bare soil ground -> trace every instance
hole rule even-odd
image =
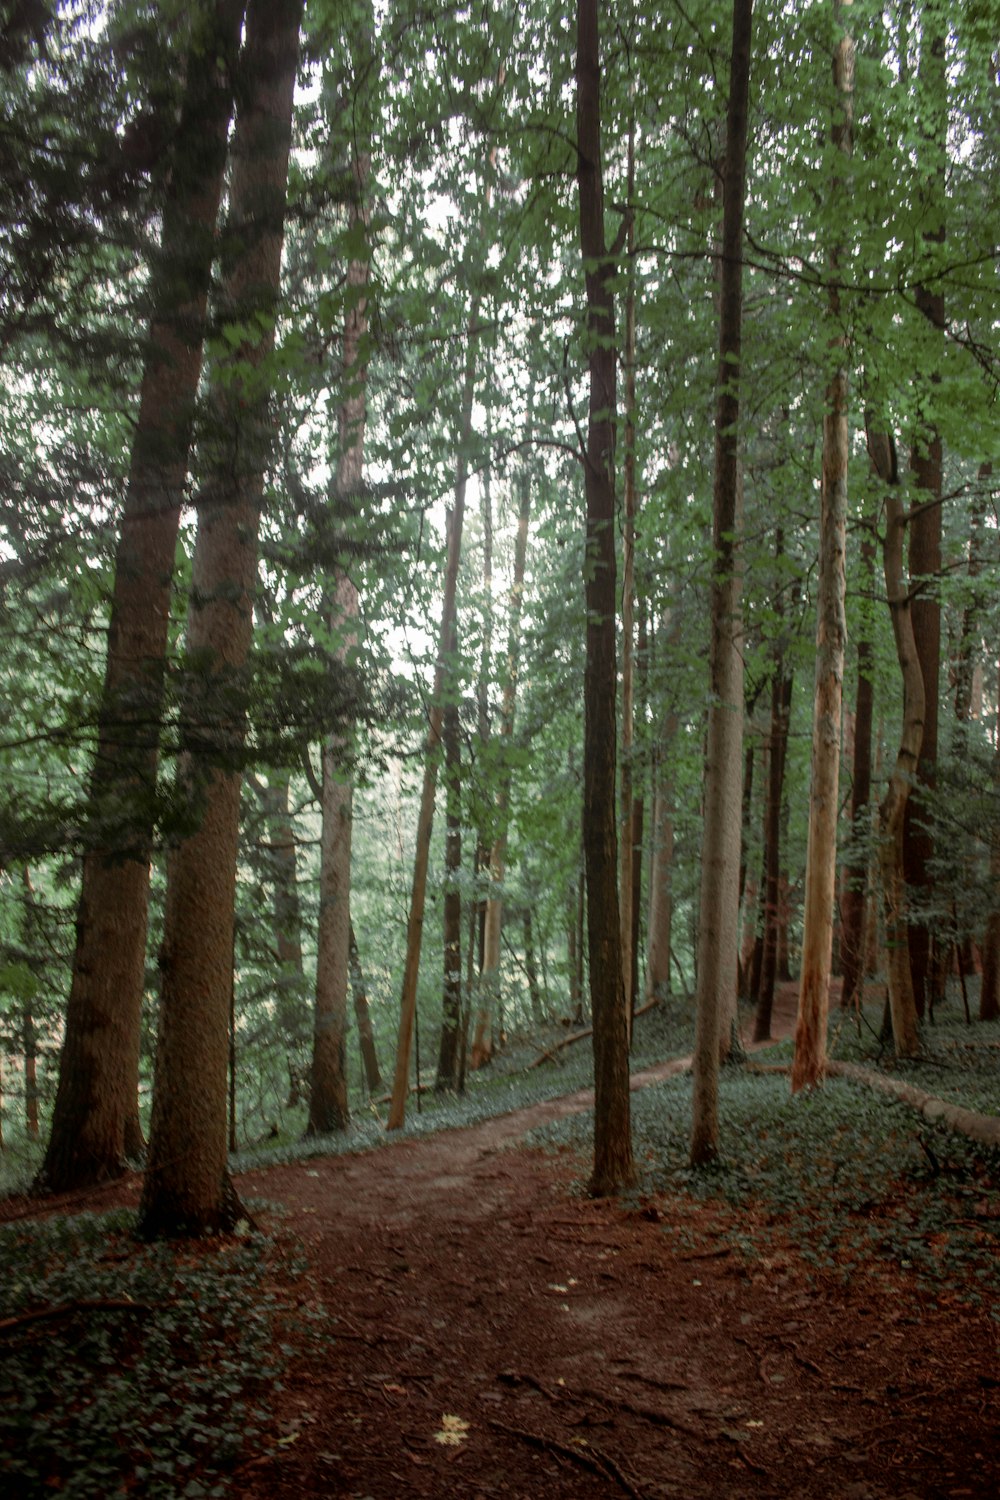
[[[582,1196],[587,1164],[571,1154],[545,1155],[521,1144],[529,1128],[587,1102],[580,1094],[467,1128],[365,1154],[322,1159],[250,1173],[238,1181],[243,1195],[275,1205],[258,1216],[288,1226],[304,1242],[309,1270],[286,1291],[290,1299],[326,1307],[332,1340],[293,1361],[280,1394],[269,1449],[243,1465],[233,1487],[240,1500],[295,1500],[316,1495],[375,1500],[521,1497],[761,1497],[923,1500],[1000,1495],[998,1324],[985,1313],[924,1295],[884,1271],[848,1286],[818,1279],[792,1248],[745,1262],[719,1239],[734,1210],[660,1198],[629,1206]],[[791,998],[783,995],[778,1024],[788,1026]],[[746,1214],[738,1229],[752,1242],[754,1219]]]

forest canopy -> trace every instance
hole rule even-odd
[[[0,675],[0,1057],[5,1135],[44,1142],[39,1188],[83,1186],[147,1159],[142,1222],[149,1236],[232,1224],[227,1149],[268,1134],[341,1131],[367,1102],[401,1126],[414,1083],[461,1090],[514,1041],[592,1028],[597,1099],[594,1192],[631,1181],[626,1060],[634,1012],[691,994],[697,1005],[694,1159],[719,1152],[712,1074],[735,1038],[738,996],[766,1039],[776,978],[801,977],[794,1087],[822,1081],[831,974],[850,1006],[880,977],[896,1055],[912,1056],[953,975],[978,985],[978,1015],[1000,1011],[1000,755],[997,663],[1000,97],[995,6],[955,2],[643,5],[255,0],[28,0],[0,10]]]

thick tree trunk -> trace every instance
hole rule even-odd
[[[199,499],[187,643],[191,668],[181,712],[182,753],[180,774],[199,824],[170,851],[161,961],[162,991],[149,1159],[140,1208],[140,1232],[147,1237],[195,1235],[230,1229],[240,1211],[226,1169],[226,1081],[233,968],[233,922],[240,810],[240,760],[245,732],[246,672],[252,632],[258,526],[273,431],[262,368],[273,347],[274,316],[279,290],[292,112],[302,0],[250,0],[247,23],[244,100],[234,139],[229,224],[224,252],[223,315],[226,322],[254,333],[237,347],[233,364],[215,381],[209,480]]]
[[[153,312],[116,560],[97,751],[90,788],[90,809],[67,1018],[50,1138],[37,1184],[41,1190],[75,1190],[119,1174],[142,1141],[137,1111],[141,1007],[145,986],[146,931],[164,671],[177,534],[187,475],[195,402],[201,368],[206,308],[233,95],[232,76],[245,0],[221,0],[207,12],[203,33],[188,58],[185,99],[174,143],[159,257],[152,276]]]
[[[839,364],[827,389],[823,433],[816,680],[800,994],[791,1082],[792,1093],[820,1084],[825,1073],[828,1011],[836,901],[836,860],[843,676],[846,647],[846,544],[849,390],[847,365]],[[852,143],[855,49],[851,36],[843,34],[833,56],[833,77],[838,96],[838,115],[832,129],[833,144],[840,153],[850,156]],[[835,327],[834,346],[840,358],[845,337],[839,331],[841,312],[839,292],[834,284],[830,293],[830,322]],[[829,261],[834,278],[839,272],[842,246],[832,246]],[[835,168],[834,201],[843,202],[843,185]]]
[[[842,1007],[860,1006],[865,972],[866,943],[865,922],[870,855],[868,837],[871,813],[872,741],[874,692],[874,650],[866,614],[857,646],[857,689],[856,693],[851,812],[851,851],[846,864],[841,929]],[[861,544],[861,588],[870,597],[874,591],[875,540],[873,522],[871,530],[866,527]]]
[[[879,810],[879,857],[885,914],[889,1003],[896,1052],[899,1057],[915,1056],[919,1050],[918,1024],[909,952],[905,880],[903,866],[903,823],[906,804],[916,773],[923,730],[924,683],[913,635],[910,597],[904,576],[903,549],[906,518],[900,497],[894,445],[888,436],[868,429],[868,447],[875,471],[885,486],[885,536],[883,551],[887,596],[903,684],[903,720],[900,743],[889,784]]]
[[[586,278],[587,338],[590,390],[585,464],[586,520],[585,593],[587,616],[584,698],[584,837],[595,1083],[594,1162],[589,1191],[597,1197],[614,1193],[633,1182],[628,1056],[628,1020],[625,1002],[617,877],[616,778],[616,591],[614,458],[616,407],[615,315],[612,281],[617,266],[605,247],[601,147],[599,23],[597,0],[577,0],[577,166],[581,243]]]
[[[690,1160],[695,1167],[709,1163],[719,1156],[718,1081],[720,1042],[736,1007],[742,788],[743,681],[740,551],[742,515],[739,445],[743,227],[752,29],[752,0],[733,0],[731,60],[725,148],[718,368],[716,404],[710,659],[711,696],[706,753],[704,813],[697,961],[697,1016],[694,1054]]]

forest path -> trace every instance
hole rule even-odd
[[[522,1145],[527,1130],[589,1103],[583,1091],[477,1125],[352,1156],[329,1157],[245,1174],[239,1190],[275,1206],[254,1211],[287,1223],[304,1244],[308,1268],[288,1296],[328,1314],[333,1342],[294,1361],[278,1400],[272,1449],[238,1473],[235,1493],[250,1500],[330,1496],[391,1500],[401,1497],[547,1497],[782,1497],[786,1500],[919,1500],[1000,1493],[1000,1453],[987,1432],[986,1405],[996,1388],[996,1326],[983,1314],[915,1297],[908,1282],[883,1272],[845,1287],[835,1276],[808,1270],[792,1246],[753,1255],[756,1215],[686,1200],[590,1201],[579,1191],[588,1163],[570,1151],[549,1155]],[[785,986],[775,1015],[779,1032],[794,1014],[794,986]],[[677,1062],[642,1071],[633,1088],[678,1069]],[[744,1258],[722,1237],[735,1229],[749,1246]]]

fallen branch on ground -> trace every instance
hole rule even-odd
[[[831,1060],[827,1065],[828,1073],[862,1083],[898,1098],[915,1109],[930,1123],[944,1123],[952,1130],[985,1145],[1000,1149],[1000,1119],[973,1111],[931,1095],[913,1085],[862,1067],[856,1064]]]

